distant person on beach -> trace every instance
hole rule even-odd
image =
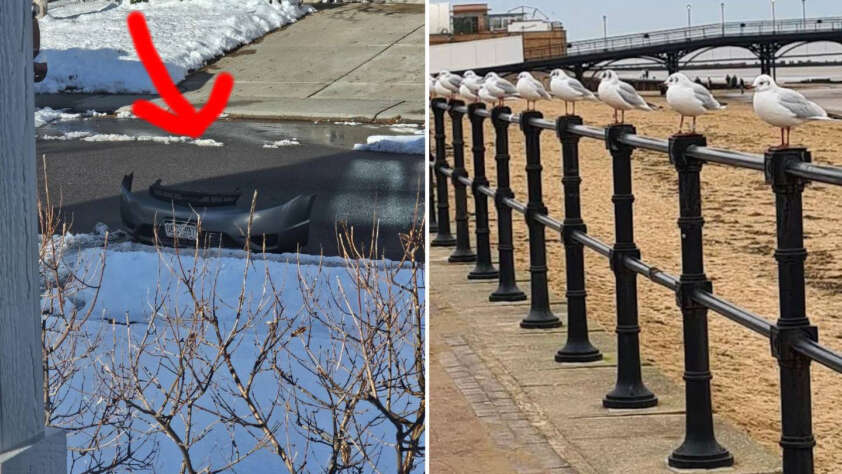
[[[742,94],[744,94],[745,87],[745,83],[743,78],[740,78],[739,82],[740,92]]]
[[[709,90],[712,89],[712,81],[710,76],[708,76],[707,81],[708,88]]]

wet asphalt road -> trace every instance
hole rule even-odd
[[[222,192],[238,189],[242,192],[241,205],[247,206],[253,191],[258,190],[257,209],[282,203],[298,194],[316,194],[308,245],[302,250],[309,254],[337,255],[336,222],[346,222],[354,226],[358,242],[368,245],[375,220],[379,225],[379,254],[395,260],[401,256],[399,233],[406,232],[413,223],[419,191],[423,199],[424,161],[422,156],[351,151],[352,143],[361,143],[370,134],[394,134],[388,127],[301,123],[218,122],[203,136],[224,143],[223,147],[204,147],[188,144],[161,144],[149,142],[99,142],[43,140],[43,136],[54,136],[76,130],[133,135],[165,135],[140,121],[101,118],[51,124],[39,128],[37,145],[39,169],[44,155],[53,205],[60,208],[65,221],[70,223],[72,233],[91,232],[96,223],[103,222],[113,229],[122,227],[119,211],[119,187],[124,174],[134,172],[134,190],[144,190],[160,177],[164,184],[194,190]],[[266,149],[262,144],[296,137],[302,145]],[[38,189],[44,189],[42,177]]]

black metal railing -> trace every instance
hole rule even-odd
[[[525,295],[516,287],[512,237],[512,210],[524,215],[528,226],[531,282],[531,306],[520,326],[527,328],[547,328],[562,324],[550,310],[548,299],[545,230],[559,231],[566,253],[567,343],[554,355],[558,362],[588,362],[603,357],[588,338],[583,249],[587,247],[608,259],[616,279],[617,385],[602,399],[605,407],[640,408],[657,405],[657,398],[642,381],[639,341],[637,277],[642,276],[674,292],[683,318],[683,344],[685,355],[685,440],[668,458],[669,465],[678,468],[712,468],[733,465],[733,456],[715,440],[712,411],[707,319],[709,309],[769,339],[780,368],[783,466],[784,473],[813,473],[813,445],[811,412],[810,363],[814,361],[842,373],[842,356],[818,344],[817,330],[806,317],[802,201],[804,184],[813,181],[842,186],[842,168],[812,165],[809,151],[803,148],[770,149],[763,156],[707,147],[704,135],[675,135],[666,140],[637,135],[632,125],[615,125],[604,128],[583,125],[579,116],[563,116],[551,123],[536,111],[515,115],[506,106],[488,110],[481,104],[470,105],[438,98],[431,101],[436,141],[436,159],[431,164],[437,185],[438,233],[433,242],[456,244],[451,261],[476,260],[476,266],[469,278],[499,278],[499,287],[488,297],[492,301],[525,299]],[[779,317],[775,324],[714,294],[710,280],[704,274],[700,174],[704,163],[714,163],[762,171],[776,198]],[[681,275],[673,276],[643,261],[634,240],[631,156],[637,148],[667,154],[678,175],[679,226],[681,230]],[[615,241],[611,246],[588,234],[580,209],[579,141],[582,137],[603,140],[612,158]],[[542,199],[540,141],[541,131],[552,130],[561,142],[565,215],[562,222],[549,215]],[[509,183],[508,126],[513,123],[519,124],[525,143],[528,198],[526,203],[516,200]],[[496,135],[497,188],[492,187],[485,175],[484,120],[491,119]],[[489,242],[487,198],[493,198],[497,214],[499,271],[493,272]],[[462,124],[464,114],[470,115],[475,177],[469,177],[464,167]],[[468,186],[475,201],[477,252],[472,252],[466,216]],[[450,168],[445,155],[444,112],[450,114],[453,122],[454,165]],[[457,237],[450,236],[447,179],[454,185]]]

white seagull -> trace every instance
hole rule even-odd
[[[551,79],[550,86],[550,94],[563,100],[565,105],[565,114],[568,114],[568,102],[573,102],[573,113],[575,116],[575,103],[580,100],[598,100],[596,96],[589,90],[582,85],[580,81],[568,75],[560,69],[555,69],[550,74]]]
[[[478,96],[481,101],[491,104],[493,104],[499,100],[490,93],[486,85],[482,85],[482,86],[477,93]]]
[[[483,79],[471,70],[467,70],[464,74],[462,82],[460,85],[460,95],[473,102],[479,101],[478,92],[483,84]]]
[[[598,88],[598,98],[610,106],[614,109],[614,123],[624,123],[624,113],[626,110],[637,109],[647,111],[653,111],[650,107],[631,85],[620,80],[615,72],[611,70],[606,70],[600,74],[602,78]],[[621,110],[621,115],[618,121],[617,110]]]
[[[444,96],[450,97],[452,99],[455,95],[459,93],[459,88],[463,79],[459,75],[451,73],[448,71],[444,70],[439,73],[436,82],[436,92]]]
[[[521,97],[527,101],[527,110],[529,110],[530,102],[532,105],[532,110],[534,110],[536,101],[546,99],[551,99],[550,95],[546,90],[541,82],[536,79],[528,72],[523,72],[519,73],[516,88]]]
[[[681,73],[674,73],[668,77],[665,83],[668,87],[666,94],[666,99],[671,108],[680,114],[681,117],[678,134],[682,132],[684,119],[686,115],[692,117],[692,121],[691,132],[695,132],[696,117],[704,114],[710,111],[724,109],[725,107],[721,105],[705,87],[692,81],[685,75]]]
[[[517,95],[517,89],[510,82],[493,72],[488,72],[485,77],[484,85],[491,96],[496,98],[498,106],[502,106],[505,99]]]
[[[779,87],[769,75],[760,75],[755,79],[753,86],[756,90],[753,99],[753,107],[756,114],[764,121],[774,126],[781,128],[781,147],[789,146],[789,141],[791,128],[807,121],[818,120],[830,120],[826,112],[817,104],[807,99],[800,93],[790,89]]]

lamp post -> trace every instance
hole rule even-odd
[[[686,7],[687,7],[687,13],[688,29],[688,31],[691,26],[691,11],[692,7],[691,4],[688,3]]]
[[[722,36],[726,35],[725,34],[725,2],[721,2],[721,20]]]
[[[806,29],[806,0],[802,0],[802,26],[805,31]]]
[[[607,16],[603,15],[602,19],[603,19],[604,40],[604,48],[606,49],[608,48],[607,43]]]
[[[770,0],[771,2],[772,23],[772,28],[774,33],[776,30],[776,26],[775,5],[775,0]]]

